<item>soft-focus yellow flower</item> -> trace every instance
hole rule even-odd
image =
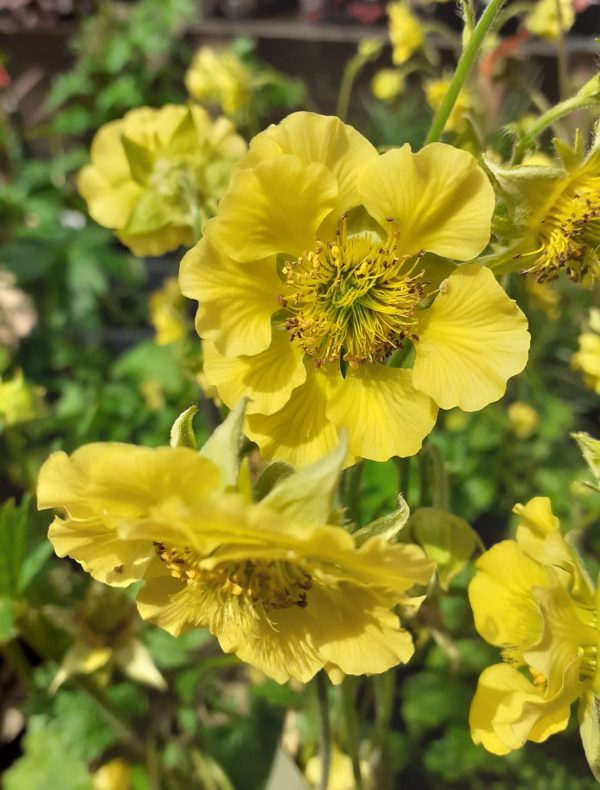
[[[568,32],[574,23],[575,19],[575,13],[572,0],[538,0],[533,8],[524,18],[524,25],[530,34],[549,40],[557,40],[560,35]]]
[[[183,294],[199,301],[196,326],[204,342],[205,374],[229,407],[245,395],[249,397],[247,432],[267,457],[277,456],[301,467],[336,446],[341,428],[348,429],[350,455],[378,460],[415,454],[434,425],[438,406],[475,411],[503,396],[507,379],[524,369],[529,343],[525,317],[487,269],[474,263],[456,267],[440,256],[468,262],[487,245],[495,196],[487,179],[471,154],[437,142],[414,154],[408,145],[380,154],[356,131],[336,118],[298,112],[257,136],[237,171],[215,218],[205,225],[205,239],[184,257],[179,275]],[[416,351],[412,368],[398,366],[412,343]]]
[[[132,680],[162,690],[166,688],[165,680],[156,666],[149,651],[135,636],[134,608],[124,593],[99,584],[92,584],[87,591],[85,601],[75,612],[62,607],[46,607],[46,615],[55,620],[58,627],[69,632],[72,638],[71,644],[62,659],[58,671],[49,688],[49,692],[53,694],[71,676],[92,674],[101,671],[109,674],[116,667]]]
[[[525,439],[532,435],[536,429],[539,422],[539,416],[537,412],[533,407],[526,403],[521,401],[515,401],[508,408],[508,418],[515,434],[520,439]]]
[[[525,278],[525,288],[527,292],[531,306],[535,309],[543,311],[550,320],[557,320],[560,316],[560,304],[561,300],[560,293],[548,282],[540,282],[531,278]]]
[[[388,4],[387,9],[389,24],[389,33],[392,44],[392,59],[394,64],[399,65],[404,63],[417,51],[422,47],[424,39],[423,29],[419,19],[415,16],[406,2],[395,2]]]
[[[87,203],[90,215],[97,223],[114,230],[118,238],[137,255],[160,255],[181,245],[191,245],[195,237],[195,228],[215,213],[218,201],[228,184],[234,164],[245,153],[246,145],[227,118],[221,117],[213,121],[202,108],[168,105],[158,109],[144,107],[132,110],[121,119],[104,125],[95,135],[91,148],[91,163],[81,170],[78,181],[79,191]]]
[[[465,129],[466,123],[465,115],[472,110],[474,106],[473,98],[468,88],[463,88],[459,93],[455,103],[444,128],[444,131],[459,133]],[[438,79],[429,80],[425,82],[424,87],[426,100],[431,109],[435,112],[439,109],[447,93],[452,78],[445,76]]]
[[[508,219],[503,232],[509,245],[499,253],[493,267],[498,272],[514,271],[518,270],[542,282],[555,278],[562,268],[575,281],[590,285],[593,279],[600,276],[600,160],[599,137],[595,142],[589,154],[584,157],[580,136],[573,149],[556,140],[555,145],[562,160],[553,160],[552,165],[533,165],[501,166],[489,161],[487,165],[497,181],[499,193],[503,196],[508,210]]]
[[[226,469],[188,448],[147,449],[117,444],[93,444],[78,449],[71,458],[62,453],[53,454],[41,469],[38,488],[38,507],[64,507],[67,518],[54,520],[48,534],[59,556],[71,555],[96,577],[116,585],[144,579],[136,600],[141,616],[178,635],[192,628],[208,628],[218,639],[223,650],[234,654],[281,683],[292,677],[305,683],[323,667],[334,682],[340,682],[345,674],[379,673],[410,658],[414,650],[410,634],[404,630],[392,608],[411,601],[406,590],[429,581],[434,566],[417,546],[391,543],[379,535],[360,543],[341,527],[327,524],[346,447],[342,444],[320,462],[281,479],[259,503],[253,503],[251,493],[238,493],[226,482]]]
[[[567,727],[571,703],[581,697],[586,706],[589,694],[600,692],[600,670],[596,657],[600,635],[597,625],[598,602],[597,596],[575,551],[564,539],[548,498],[538,497],[514,508],[520,519],[515,541],[507,540],[494,546],[475,562],[476,573],[468,589],[477,630],[486,641],[502,649],[503,663],[491,666],[482,672],[470,712],[470,726],[473,740],[495,754],[505,754],[524,745],[527,740],[540,742]]]
[[[207,46],[201,48],[197,51],[189,68],[185,75],[185,85],[191,97],[201,102],[220,105],[226,115],[233,116],[246,108],[251,97],[253,77],[251,73],[236,54],[230,50],[218,52]]]
[[[94,772],[92,778],[93,790],[131,790],[131,770],[129,765],[118,757],[104,764]]]
[[[351,758],[340,750],[334,743],[331,749],[331,755],[327,790],[355,790],[356,786]],[[312,787],[320,787],[322,761],[320,755],[315,755],[308,760],[305,769],[305,775],[307,780]],[[370,766],[368,760],[360,760],[361,773],[365,790],[372,788]]]
[[[0,378],[0,426],[11,426],[33,420],[40,416],[43,410],[41,397],[43,393],[42,389],[27,382],[24,378],[22,371],[18,371],[11,379],[3,381]]]
[[[374,96],[379,100],[390,102],[397,98],[404,90],[405,86],[405,78],[399,70],[393,69],[381,69],[375,75],[371,83],[371,89]]]
[[[184,300],[180,290],[179,284],[176,278],[170,277],[164,281],[162,288],[152,293],[149,299],[150,318],[155,330],[155,342],[159,345],[168,345],[185,336],[188,326]]]
[[[573,369],[582,371],[585,385],[590,389],[600,395],[600,309],[596,308],[590,309],[589,330],[580,335],[578,339],[579,347],[579,351],[572,356],[571,365]]]

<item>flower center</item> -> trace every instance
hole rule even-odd
[[[596,275],[600,274],[600,268],[593,255],[585,253],[600,245],[600,177],[588,177],[570,186],[561,193],[542,222],[539,234],[540,247],[529,255],[536,255],[535,264],[521,273],[535,275],[536,280],[541,282],[555,278],[561,268],[565,268],[570,278],[579,282],[593,268]]]
[[[292,314],[286,321],[286,327],[292,338],[296,339],[307,354],[314,357],[318,366],[342,359],[354,367],[364,363],[382,361],[401,345],[406,336],[414,336],[415,319],[413,314],[417,304],[424,296],[423,272],[413,274],[420,256],[410,266],[407,256],[397,256],[393,235],[384,246],[367,233],[347,237],[344,220],[337,242],[316,242],[314,250],[303,253],[299,258],[284,265],[283,272],[288,288],[280,303]]]
[[[161,543],[154,543],[157,556],[166,564],[172,576],[188,583],[211,588],[220,595],[237,599],[240,604],[247,604],[253,607],[260,605],[267,611],[274,609],[283,609],[295,606],[302,608],[307,606],[307,594],[312,586],[312,577],[300,567],[288,561],[279,560],[267,561],[257,560],[221,562],[210,568],[201,567],[201,556],[189,548],[173,548]]]
[[[184,160],[163,157],[156,160],[150,178],[150,184],[153,189],[163,200],[177,204],[186,202],[190,188],[193,189],[192,170],[190,163]]]

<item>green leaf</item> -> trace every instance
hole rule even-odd
[[[410,510],[408,505],[403,496],[399,493],[398,498],[398,509],[391,513],[379,518],[362,528],[352,533],[357,545],[359,546],[366,542],[369,538],[376,536],[384,537],[388,541],[395,540],[398,534],[406,524],[410,515]]]
[[[420,508],[412,515],[409,523],[414,537],[418,543],[422,546],[426,553],[436,564],[440,586],[446,591],[450,582],[465,566],[477,546],[483,550],[480,538],[464,519],[445,511],[432,508]]]
[[[590,768],[596,780],[600,783],[600,698],[590,691],[582,698],[578,712],[580,727],[580,733],[586,757]]]
[[[24,497],[20,505],[16,505],[13,499],[6,502],[0,509],[0,596],[15,598],[20,592],[21,570],[25,555],[25,543],[30,504],[30,497]]]
[[[230,413],[221,425],[217,427],[200,451],[200,455],[214,462],[220,468],[224,487],[236,488],[240,466],[240,451],[243,434],[243,427],[246,404],[245,397]]]
[[[29,585],[41,570],[53,552],[52,546],[49,541],[45,540],[29,550],[26,555],[21,566],[19,581],[19,592],[24,593]]]
[[[593,487],[600,492],[600,440],[595,439],[585,432],[571,433],[571,435],[577,443],[581,452],[595,479],[596,483]]]
[[[174,448],[177,447],[186,447],[196,449],[196,439],[193,427],[193,419],[199,409],[193,405],[180,414],[173,424],[170,433],[170,446]]]
[[[10,640],[14,635],[14,610],[13,601],[8,598],[0,598],[0,646]]]
[[[67,743],[65,734],[60,727],[47,721],[45,717],[33,716],[29,721],[24,741],[24,753],[3,776],[3,790],[79,790],[92,790],[92,781],[84,761],[74,755]]]

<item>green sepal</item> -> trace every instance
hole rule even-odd
[[[403,496],[399,493],[398,498],[398,508],[391,513],[377,519],[352,533],[357,546],[360,546],[373,537],[382,537],[390,542],[396,540],[400,531],[404,528],[408,521],[410,516],[410,510],[408,505]]]
[[[223,487],[235,489],[237,484],[240,467],[240,451],[243,438],[243,426],[247,399],[243,398],[215,430],[200,450],[198,454],[214,462],[220,468]]]
[[[554,148],[567,170],[571,170],[580,165],[584,157],[585,152],[583,138],[578,128],[575,134],[576,135],[572,146],[558,138],[553,138],[552,143]]]
[[[170,433],[170,446],[174,448],[177,447],[186,447],[196,449],[197,445],[196,438],[193,428],[193,420],[198,410],[197,406],[193,405],[180,414],[173,424]]]
[[[188,105],[186,113],[175,129],[172,135],[168,146],[170,153],[179,154],[193,152],[198,146],[198,132],[196,128],[192,107]]]
[[[124,236],[131,235],[140,235],[154,232],[170,224],[171,218],[160,196],[151,191],[146,191],[141,196],[134,208],[124,228],[119,231],[120,235]]]
[[[280,479],[277,483],[262,501],[277,510],[283,512],[298,522],[319,525],[327,523],[331,513],[342,467],[347,456],[347,433],[342,432],[338,446],[331,452],[316,462]]]
[[[283,479],[294,473],[294,467],[286,462],[278,460],[275,460],[263,469],[256,482],[253,489],[253,500],[257,502],[265,498],[276,485]]]
[[[600,782],[600,697],[596,696],[592,691],[588,691],[581,700],[578,711],[581,738],[586,758],[593,775],[597,782]]]
[[[465,566],[476,548],[484,550],[481,540],[478,535],[464,519],[446,511],[428,507],[417,509],[412,515],[409,521],[409,526],[412,536],[422,547],[427,555],[435,562],[440,586],[443,590],[447,590],[450,582]]]
[[[595,479],[595,483],[588,483],[588,485],[598,491],[600,491],[600,440],[595,439],[585,432],[571,433],[572,438],[576,441],[583,456]]]
[[[155,156],[153,152],[130,138],[125,134],[121,134],[121,140],[123,147],[129,166],[132,178],[142,186],[146,186],[152,173],[155,162]]]

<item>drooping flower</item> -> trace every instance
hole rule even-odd
[[[381,101],[391,102],[399,96],[404,91],[405,85],[405,77],[398,69],[381,69],[375,74],[371,83],[371,89],[374,96]]]
[[[112,443],[83,446],[70,457],[61,452],[50,457],[40,472],[38,506],[65,508],[67,517],[54,520],[48,534],[58,554],[76,559],[96,577],[116,586],[144,579],[136,600],[141,616],[177,635],[193,628],[209,628],[225,651],[233,653],[281,683],[292,677],[305,682],[323,667],[335,683],[346,674],[378,673],[410,658],[414,650],[411,638],[392,610],[397,604],[410,603],[408,588],[429,582],[434,566],[417,546],[391,542],[379,535],[360,541],[340,527],[328,523],[339,472],[347,451],[343,443],[320,462],[280,479],[261,501],[255,503],[242,475],[236,491],[237,467],[230,461],[218,467],[219,447],[236,447],[237,442],[228,440],[212,437],[200,455],[188,447],[150,449]],[[240,415],[233,413],[233,425],[241,425]]]
[[[575,22],[575,12],[572,0],[537,0],[531,11],[525,16],[523,23],[528,32],[533,35],[549,40],[555,40],[568,32]]]
[[[204,342],[205,374],[229,407],[245,395],[249,397],[247,432],[268,458],[276,455],[301,467],[337,445],[340,428],[348,429],[350,455],[379,460],[415,454],[433,427],[438,407],[478,410],[503,395],[507,379],[524,369],[529,342],[525,318],[488,269],[473,263],[457,267],[437,256],[468,261],[487,245],[494,198],[489,182],[471,154],[437,142],[414,154],[408,145],[379,155],[366,139],[336,118],[299,112],[256,136],[214,218],[205,225],[203,241],[183,258],[180,274],[182,293],[199,301],[196,326]],[[402,358],[415,345],[414,365]]]
[[[177,279],[172,277],[165,280],[162,287],[150,295],[149,304],[150,318],[155,330],[155,342],[159,345],[167,345],[176,341],[185,336],[188,326],[188,319],[186,315],[185,304]]]
[[[503,166],[488,162],[488,167],[495,179],[508,211],[508,218],[498,231],[499,239],[506,246],[498,252],[497,259],[491,266],[497,272],[519,271],[541,282],[554,279],[562,269],[575,281],[589,286],[600,274],[600,150],[596,139],[588,155],[584,156],[580,137],[572,149],[559,141],[554,142],[561,159],[550,166],[527,165]]]
[[[394,64],[399,65],[403,64],[416,52],[423,46],[424,36],[422,25],[406,2],[399,1],[388,4],[387,9],[389,24],[389,33],[392,43],[392,59]]]
[[[578,337],[579,349],[572,357],[571,364],[573,369],[582,371],[585,386],[600,395],[600,309],[592,308],[590,312],[587,330]]]
[[[473,96],[467,88],[463,88],[459,93],[452,110],[444,127],[444,131],[459,133],[463,131],[466,127],[466,114],[473,110],[474,104]],[[448,75],[437,79],[427,80],[424,85],[425,96],[428,105],[434,112],[439,109],[448,91],[451,79]]]
[[[245,153],[245,143],[228,119],[221,117],[213,122],[203,108],[168,105],[158,109],[144,107],[132,110],[119,120],[108,123],[97,132],[91,147],[91,163],[82,169],[78,181],[79,190],[87,203],[90,214],[96,222],[115,231],[117,237],[137,255],[160,255],[181,245],[192,245],[202,221],[213,215],[220,197],[226,189],[234,164]]]
[[[191,97],[201,102],[220,105],[224,113],[230,117],[245,109],[251,97],[253,76],[240,59],[233,51],[229,50],[218,52],[206,45],[197,51],[189,68],[185,75],[185,85]]]
[[[600,691],[600,666],[596,663],[599,639],[597,595],[576,552],[564,538],[548,498],[538,497],[514,508],[520,519],[515,540],[507,540],[494,546],[475,562],[476,573],[469,587],[469,596],[477,630],[486,641],[502,649],[503,663],[491,666],[482,672],[470,712],[470,726],[473,740],[495,754],[505,754],[524,745],[526,741],[540,742],[567,727],[572,703],[581,698],[584,715],[591,698]]]

